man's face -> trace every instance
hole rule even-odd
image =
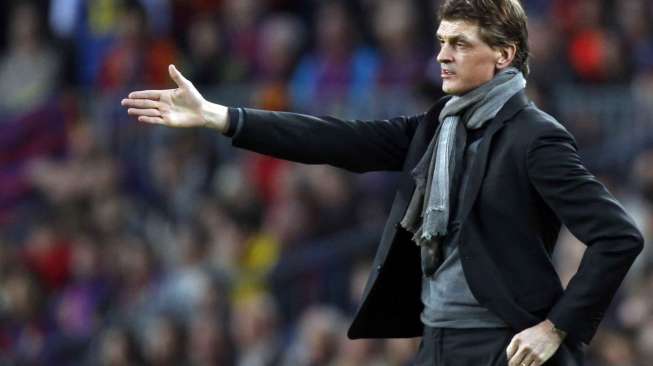
[[[440,47],[437,59],[441,66],[442,88],[445,93],[449,94],[460,95],[472,90],[490,80],[494,77],[498,60],[501,53],[493,49],[480,38],[479,28],[477,24],[461,20],[442,20],[436,34]]]

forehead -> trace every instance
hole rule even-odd
[[[476,23],[463,20],[442,20],[440,23],[436,33],[437,36],[445,39],[457,37],[463,37],[467,38],[471,40],[480,40],[479,27]]]

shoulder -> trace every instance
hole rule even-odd
[[[524,129],[534,132],[539,132],[551,130],[569,131],[554,117],[537,107],[533,102],[529,102],[522,110],[513,117],[512,124]]]
[[[555,138],[565,140],[575,146],[575,140],[573,136],[562,123],[552,116],[539,108],[532,101],[529,104],[513,117],[512,121],[510,121],[511,129],[516,136],[529,147],[543,139]]]

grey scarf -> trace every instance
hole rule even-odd
[[[493,119],[506,102],[519,91],[525,88],[526,82],[521,72],[510,66],[496,75],[492,80],[461,96],[454,96],[446,103],[439,116],[440,125],[423,156],[411,173],[416,183],[416,187],[404,217],[400,222],[401,226],[413,234],[412,240],[421,247],[423,272],[427,275],[432,275],[439,265],[441,253],[440,240],[446,236],[451,207],[450,200],[452,177],[456,168],[456,160],[461,161],[459,154],[464,151],[465,138],[456,138],[457,129],[477,129],[483,127],[485,123]],[[461,119],[465,126],[458,126]]]

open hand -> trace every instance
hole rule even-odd
[[[509,366],[539,366],[552,357],[564,339],[564,334],[559,333],[560,331],[555,330],[552,322],[547,319],[540,323],[515,335],[506,349]]]
[[[137,117],[140,122],[159,124],[172,127],[198,127],[205,126],[217,128],[224,132],[227,116],[227,107],[207,102],[190,81],[179,72],[174,65],[169,65],[169,75],[179,88],[163,90],[147,90],[131,92],[128,97],[121,101],[121,105],[128,108],[128,114]]]

